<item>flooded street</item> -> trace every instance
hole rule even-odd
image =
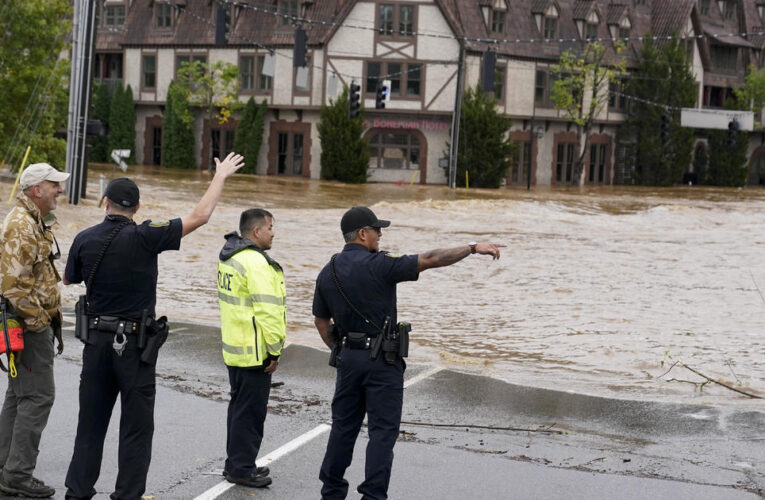
[[[677,366],[661,380],[656,378],[678,359],[711,377],[765,396],[765,299],[757,289],[765,290],[765,191],[697,188],[666,189],[611,187],[579,189],[504,190],[450,190],[444,187],[379,184],[356,186],[294,178],[234,176],[209,224],[183,240],[181,251],[161,255],[157,312],[173,319],[217,325],[216,264],[224,233],[236,229],[242,208],[267,207],[276,217],[273,257],[284,266],[287,279],[289,342],[320,346],[311,313],[314,279],[323,265],[343,244],[338,223],[345,209],[356,204],[371,205],[378,216],[393,222],[382,234],[381,248],[403,254],[487,240],[508,245],[499,261],[475,255],[451,267],[424,272],[418,281],[399,286],[399,318],[412,322],[412,358],[502,379],[513,383],[621,398],[758,406],[764,404],[711,384],[700,390],[688,382],[702,379]],[[136,220],[171,218],[189,213],[210,181],[207,173],[130,168],[129,174],[141,187],[141,205]],[[97,207],[98,171],[91,171],[88,198],[75,208],[60,198],[56,233],[64,255],[58,266],[61,272],[74,234],[102,219],[103,211]],[[83,286],[63,287],[64,306],[72,307]],[[5,217],[11,181],[0,183],[0,216]]]

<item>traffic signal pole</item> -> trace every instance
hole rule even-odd
[[[463,93],[465,46],[464,38],[459,38],[460,50],[458,64],[457,86],[455,100],[455,109],[453,115],[451,135],[451,140],[449,160],[449,187],[453,189],[456,188],[456,180],[457,160],[459,140],[459,132],[461,116],[461,110]]]

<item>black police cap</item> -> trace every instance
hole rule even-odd
[[[343,234],[346,234],[364,227],[384,228],[390,226],[390,221],[378,219],[370,208],[362,206],[357,206],[348,210],[343,216],[341,220],[341,230]]]
[[[139,188],[133,181],[128,178],[123,177],[112,180],[108,185],[105,192],[105,197],[119,205],[127,208],[136,206],[139,201]]]

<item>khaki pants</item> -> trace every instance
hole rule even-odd
[[[25,480],[32,476],[36,465],[41,435],[46,425],[55,396],[53,365],[54,351],[53,330],[49,327],[39,332],[25,332],[24,337],[25,346],[21,358],[21,362],[16,364],[18,375],[14,378],[8,377],[8,386],[0,418],[0,466],[2,466],[2,480],[14,483]]]

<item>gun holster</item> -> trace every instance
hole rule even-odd
[[[75,337],[85,344],[90,344],[89,333],[89,324],[87,312],[87,295],[80,295],[75,305]]]
[[[337,366],[338,355],[341,347],[342,341],[339,330],[334,323],[329,327],[328,334],[329,338],[334,340],[334,344],[330,351],[329,366],[333,367]]]
[[[138,345],[142,350],[140,358],[142,362],[153,365],[156,364],[159,350],[167,339],[169,332],[169,325],[165,316],[155,319],[145,314],[146,319],[142,319],[138,334]],[[143,348],[141,346],[143,341]]]

